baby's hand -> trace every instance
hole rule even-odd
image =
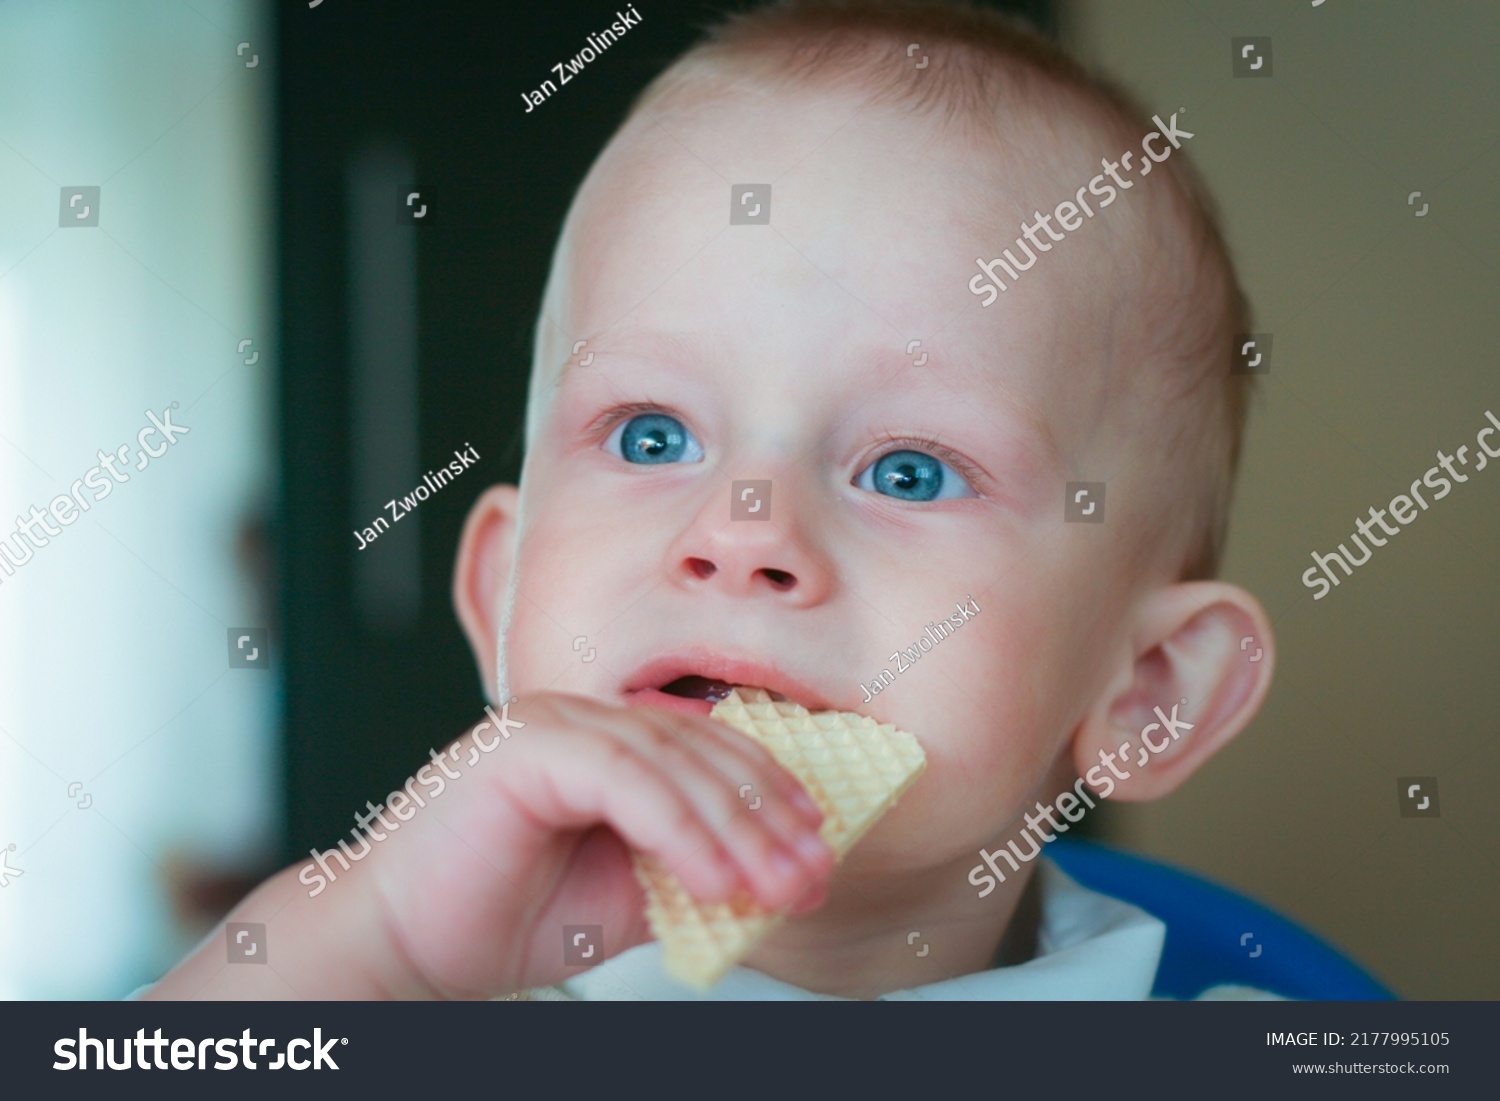
[[[832,853],[816,832],[823,815],[798,783],[762,747],[723,724],[701,717],[660,710],[623,708],[580,697],[539,693],[507,712],[525,723],[491,753],[476,754],[467,734],[454,755],[462,774],[363,861],[394,952],[405,959],[419,984],[444,997],[487,997],[558,981],[577,970],[564,962],[564,925],[602,925],[601,960],[649,939],[643,892],[631,871],[631,848],[656,855],[700,902],[724,901],[743,888],[766,908],[779,909],[818,896],[834,864]],[[739,797],[745,784],[754,784],[758,806]]]

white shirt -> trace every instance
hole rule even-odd
[[[1084,888],[1044,857],[1037,870],[1042,909],[1036,956],[1027,962],[886,993],[879,1000],[939,1000],[1010,1001],[1029,1000],[1149,1000],[1167,931],[1163,922],[1127,902]],[[768,1000],[847,1000],[806,990],[744,967],[734,967],[708,992],[699,992],[674,980],[661,967],[659,944],[654,941],[629,950],[546,991],[532,991],[532,997],[583,1000],[680,1000],[691,1001]],[[1199,995],[1202,1000],[1272,1000],[1277,996],[1246,987],[1218,986]]]
[[[1042,910],[1035,958],[1021,964],[993,969],[883,994],[879,1000],[921,1001],[1149,1000],[1167,932],[1163,922],[1129,903],[1085,888],[1044,857],[1036,870]],[[661,967],[659,943],[653,941],[636,947],[555,986],[526,992],[528,1000],[634,1001],[639,1000],[709,1001],[848,1000],[837,996],[813,992],[744,967],[734,967],[708,992],[699,992],[674,980]],[[1279,1000],[1279,996],[1250,987],[1223,985],[1204,990],[1197,1000]],[[134,1000],[149,988],[149,983],[128,996]]]

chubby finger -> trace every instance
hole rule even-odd
[[[512,757],[499,780],[507,795],[534,825],[549,831],[580,829],[599,824],[607,825],[633,849],[650,854],[675,871],[691,894],[706,901],[724,901],[744,886],[744,872],[684,790],[620,738],[595,732],[577,732],[566,738],[534,743]]]
[[[831,852],[810,824],[785,808],[749,812],[730,780],[708,762],[691,739],[648,724],[639,733],[646,741],[629,743],[693,804],[698,814],[739,867],[744,885],[764,905],[778,908],[789,904],[816,878],[826,874],[834,863]]]
[[[636,713],[659,730],[668,743],[652,743],[648,751],[664,760],[675,759],[678,751],[690,752],[721,777],[733,792],[734,799],[715,799],[704,811],[724,815],[755,813],[799,859],[811,859],[815,867],[820,867],[824,855],[818,831],[823,815],[795,778],[781,768],[761,746],[715,722],[701,721],[685,724],[673,721],[679,716],[648,708]],[[811,814],[804,812],[800,800],[814,808]]]
[[[555,829],[575,829],[602,822],[614,829],[631,847],[656,856],[696,898],[706,902],[723,901],[745,888],[764,906],[776,908],[791,904],[818,876],[820,868],[803,863],[776,842],[773,832],[755,815],[734,815],[722,826],[699,807],[711,805],[716,791],[724,801],[735,798],[724,780],[701,763],[697,770],[675,761],[676,770],[670,773],[640,752],[615,730],[593,730],[530,743],[526,753],[514,755],[502,780],[510,796],[535,823]]]
[[[817,827],[824,819],[823,811],[794,775],[777,761],[765,747],[732,726],[713,719],[696,719],[695,728],[700,728],[709,736],[704,743],[727,755],[735,764],[748,769],[751,777],[769,786],[768,798],[784,803]]]

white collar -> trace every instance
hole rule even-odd
[[[1139,908],[1081,886],[1045,857],[1037,868],[1042,913],[1035,958],[1022,964],[989,970],[885,994],[881,1000],[921,1001],[1102,1000],[1148,1000],[1165,940],[1166,925]],[[768,1000],[845,1000],[835,996],[815,993],[744,967],[735,967],[709,992],[700,993],[673,980],[660,966],[660,946],[654,941],[629,950],[588,971],[558,984],[565,995],[582,1000],[677,1000],[700,1001]]]

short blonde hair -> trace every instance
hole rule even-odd
[[[980,140],[998,138],[998,107],[1020,105],[1033,112],[1060,109],[1131,145],[1155,127],[1132,97],[1024,25],[994,10],[943,0],[778,0],[726,18],[641,92],[629,114],[648,113],[670,93],[746,80],[775,87],[811,85],[858,92],[880,103],[935,113]],[[1167,433],[1152,436],[1162,461],[1175,470],[1190,462],[1191,502],[1161,500],[1156,511],[1185,520],[1179,577],[1188,580],[1212,577],[1219,568],[1251,391],[1252,377],[1235,371],[1234,336],[1252,329],[1249,303],[1234,272],[1214,201],[1181,149],[1159,166],[1148,197],[1140,203],[1143,218],[1151,218],[1150,239],[1181,262],[1132,272],[1148,308],[1141,322],[1148,343],[1144,357],[1162,364],[1168,398],[1183,408]],[[890,61],[914,41],[926,52],[943,48],[943,64],[922,69]]]

